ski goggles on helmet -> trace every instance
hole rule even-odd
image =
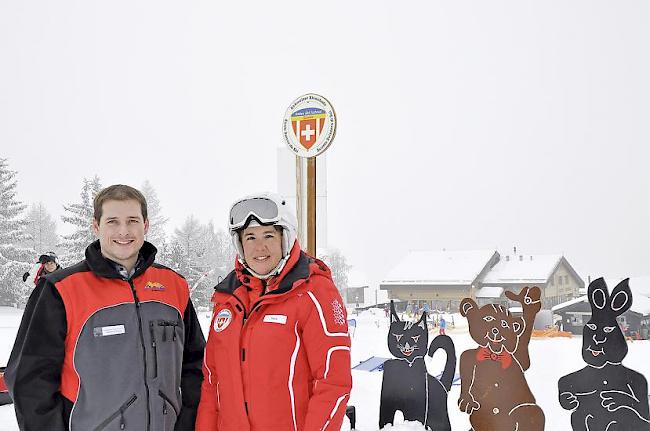
[[[57,263],[57,256],[53,253],[47,253],[39,256],[38,263],[45,264],[49,262]]]
[[[251,219],[255,219],[261,224],[272,224],[278,222],[280,218],[279,210],[275,201],[265,197],[256,197],[244,199],[235,203],[230,210],[229,225],[231,231],[235,231],[244,228],[249,224]]]

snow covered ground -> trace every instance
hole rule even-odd
[[[10,307],[0,307],[0,366],[6,366],[22,315],[22,310],[18,310]],[[12,405],[0,406],[0,430],[5,431],[18,431],[18,429]]]
[[[557,382],[560,377],[585,366],[580,354],[581,344],[580,336],[569,339],[532,339],[530,346],[532,365],[527,374],[528,382],[546,416],[546,431],[570,431],[569,412],[562,409],[557,402]],[[371,356],[391,357],[386,344],[388,322],[382,310],[371,310],[348,316],[357,320],[357,326],[353,337],[352,350],[352,364],[355,365]],[[356,407],[357,421],[356,429],[363,431],[378,430],[379,402],[382,376],[381,372],[353,371],[354,386],[352,391],[350,403]],[[6,307],[0,307],[0,365],[6,365],[21,316],[21,311]],[[625,365],[646,375],[650,373],[650,366],[646,360],[650,355],[650,341],[636,341],[629,344],[629,352],[624,362]],[[449,396],[448,409],[453,430],[466,431],[470,428],[468,416],[458,410],[456,403],[459,395],[459,386],[453,386]],[[458,357],[464,349],[476,347],[469,336],[463,319],[455,315],[456,328],[451,328],[447,331],[455,343]],[[0,406],[0,431],[18,431],[13,406]],[[384,430],[399,431],[421,431],[425,428],[417,423],[405,423],[398,418],[394,427],[387,426]],[[444,353],[439,353],[428,365],[432,374],[437,374],[442,370],[445,359]],[[200,320],[205,332],[209,324],[209,313],[200,313]],[[342,430],[350,430],[347,421]]]

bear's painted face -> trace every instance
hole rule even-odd
[[[489,348],[493,353],[501,353],[504,349],[512,354],[516,350],[519,336],[523,333],[524,325],[522,319],[513,317],[509,311],[503,306],[494,304],[488,304],[478,308],[475,302],[470,299],[465,299],[461,305],[461,313],[467,317],[469,325],[470,335],[480,346]]]

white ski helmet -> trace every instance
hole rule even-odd
[[[38,264],[39,263],[44,264],[48,262],[53,262],[58,265],[58,259],[57,255],[52,251],[49,251],[39,256]]]
[[[268,192],[264,192],[246,196],[236,201],[230,208],[228,221],[229,231],[240,262],[257,278],[266,279],[280,273],[285,265],[296,240],[297,222],[295,212],[284,198],[277,194]],[[273,225],[282,227],[282,258],[276,267],[267,274],[257,274],[245,263],[243,247],[239,233],[248,226]]]

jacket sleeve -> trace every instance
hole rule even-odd
[[[348,333],[347,314],[338,291],[331,280],[325,277],[318,277],[314,280],[315,288],[308,292],[311,310],[303,329],[302,336],[314,383],[312,396],[309,401],[304,431],[326,430],[339,430],[342,424],[352,385],[350,362],[350,339]]]
[[[61,373],[65,352],[65,339],[67,331],[67,322],[64,304],[55,287],[43,278],[29,298],[11,354],[5,376],[6,382],[13,401],[20,430],[27,431],[45,429],[55,431],[67,430],[64,408],[64,399],[59,390],[61,379]]]
[[[38,263],[32,266],[29,271],[25,273],[27,276],[23,281],[25,285],[26,285],[30,288],[33,288],[35,286],[35,282],[42,267],[42,264]]]
[[[190,431],[194,429],[200,396],[202,377],[201,365],[202,366],[205,344],[205,340],[194,308],[190,298],[188,302],[184,315],[184,319],[185,334],[181,380],[182,406],[175,427],[175,431]]]
[[[218,383],[214,374],[215,367],[213,361],[211,352],[213,348],[213,341],[210,330],[206,347],[203,366],[203,379],[201,392],[201,396],[196,424],[196,431],[218,431],[218,401],[217,397]],[[212,329],[212,321],[210,327]]]

